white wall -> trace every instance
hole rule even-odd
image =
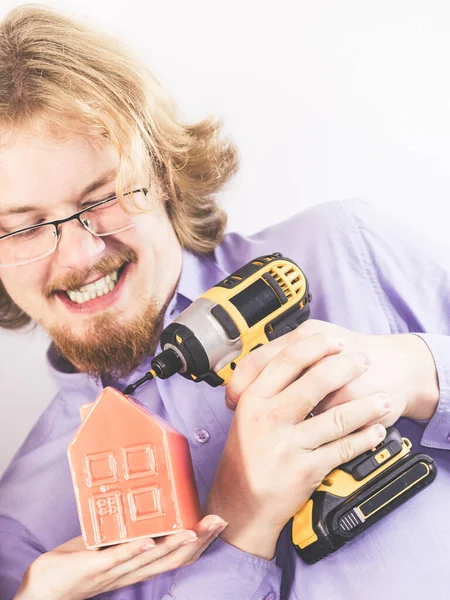
[[[251,232],[313,204],[333,199],[360,196],[406,219],[446,242],[447,232],[448,198],[450,194],[450,88],[449,81],[450,33],[450,6],[447,1],[383,0],[372,2],[357,0],[288,1],[228,0],[219,3],[208,0],[131,0],[117,4],[100,0],[69,0],[51,3],[121,36],[145,58],[175,96],[187,119],[198,119],[210,111],[222,117],[241,150],[243,170],[222,199],[230,213],[229,229]],[[0,390],[3,407],[0,429],[0,473],[55,390],[44,369],[42,335],[22,336],[0,332]],[[2,0],[0,17],[19,3]]]

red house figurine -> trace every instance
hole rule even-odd
[[[201,518],[201,514],[187,439],[137,401],[108,386],[102,392],[94,403],[81,406],[82,422],[69,445],[68,454],[82,532],[86,548],[92,548],[119,543],[145,536],[161,536],[192,528]]]

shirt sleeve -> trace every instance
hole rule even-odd
[[[421,337],[431,351],[437,371],[440,393],[437,410],[428,422],[422,423],[425,427],[421,442],[423,446],[441,449],[450,449],[450,247],[436,242],[399,219],[395,220],[382,213],[366,202],[356,201],[357,205],[350,203],[351,208],[344,207],[356,235],[360,238],[362,253],[361,260],[379,300],[382,305],[392,333],[414,333]]]
[[[217,600],[229,600],[237,598],[248,600],[261,600],[266,599],[279,600],[282,575],[281,568],[276,565],[274,560],[268,561],[246,553],[217,538],[193,565],[176,570],[170,590],[162,596],[161,600],[191,600],[195,598],[213,598]],[[46,551],[34,539],[28,530],[13,520],[0,518],[0,600],[13,600],[28,566]],[[124,600],[130,597],[129,592],[130,588],[125,587],[109,593],[104,593],[95,597],[104,600]]]
[[[433,416],[429,421],[424,423],[425,427],[421,442],[423,446],[440,449],[450,450],[450,336],[423,333],[419,335],[427,345],[433,356],[438,376],[440,394],[437,409]]]
[[[0,517],[0,596],[1,600],[13,600],[22,580],[24,574],[29,565],[41,555],[45,550],[34,540],[29,531],[17,522],[12,520]]]
[[[176,574],[170,591],[162,600],[190,600],[201,597],[219,600],[230,600],[238,598],[248,600],[261,600],[266,599],[279,600],[282,575],[281,568],[275,564],[275,559],[268,561],[242,551],[218,538],[209,547],[196,563],[190,566],[179,569]]]

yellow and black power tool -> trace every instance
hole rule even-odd
[[[256,348],[294,329],[309,317],[311,297],[305,275],[295,263],[278,253],[256,258],[218,283],[197,299],[163,330],[160,340],[162,352],[153,358],[151,363],[152,369],[141,379],[124,390],[126,394],[131,393],[140,385],[156,376],[163,379],[178,373],[196,382],[204,381],[214,387],[227,384],[239,361]]]
[[[411,454],[411,442],[406,438],[402,438],[397,429],[390,427],[383,442],[373,449],[333,470],[322,482],[305,505],[294,517],[292,523],[292,540],[297,553],[305,562],[312,564],[338,549],[361,533],[374,523],[416,494],[433,481],[437,472],[436,465],[432,458],[424,454]]]
[[[160,342],[162,351],[152,359],[150,372],[123,391],[129,395],[139,386],[155,377],[165,379],[177,373],[198,383],[203,381],[212,386],[226,385],[240,360],[260,346],[293,330],[309,317],[311,298],[305,274],[295,263],[279,253],[257,257],[221,281],[196,300],[162,331]],[[332,471],[323,481],[303,508],[292,519],[292,541],[299,556],[308,563],[313,563],[336,550],[433,481],[436,475],[436,467],[433,460],[425,454],[412,455],[410,442],[391,426],[384,441],[374,449]]]

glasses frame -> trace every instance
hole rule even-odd
[[[104,237],[122,232],[135,226],[135,224],[128,225],[108,233],[100,234],[95,233],[89,229],[89,225],[82,218],[83,214],[93,209],[111,202],[117,201],[117,194],[114,195],[93,204],[65,218],[38,224],[17,230],[4,235],[0,236],[0,241],[26,231],[33,230],[46,226],[54,225],[55,244],[53,249],[49,252],[39,257],[13,264],[14,265],[2,265],[0,262],[0,268],[9,268],[33,263],[47,257],[55,251],[62,234],[59,228],[60,225],[75,219],[92,235],[96,237]],[[148,192],[148,188],[137,188],[137,189],[124,193],[123,196],[129,195],[140,192],[147,196]]]

